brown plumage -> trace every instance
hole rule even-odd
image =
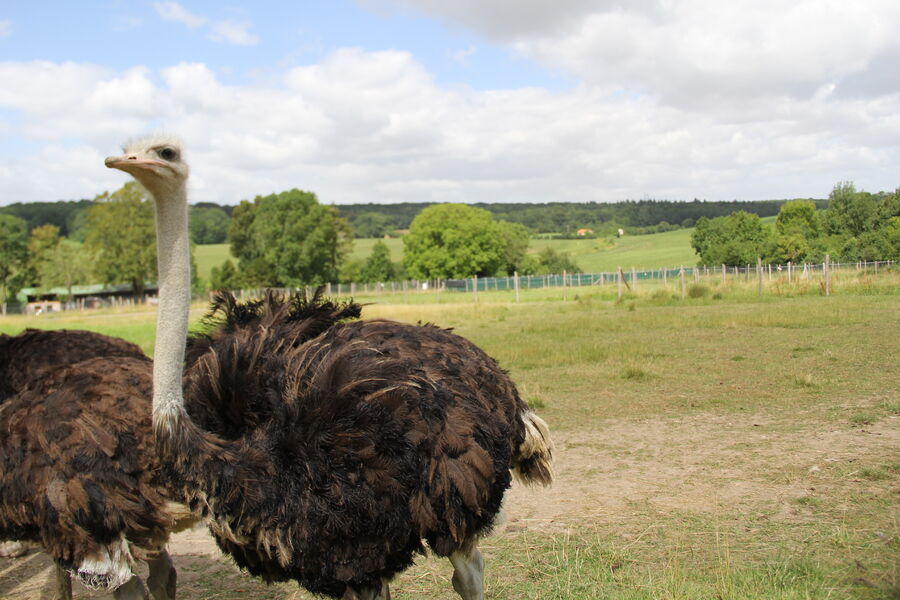
[[[200,430],[192,430],[190,438],[162,435],[163,463],[193,507],[208,517],[219,545],[252,573],[270,581],[294,579],[311,591],[335,597],[376,589],[412,563],[416,554],[424,551],[423,538],[440,557],[473,550],[478,539],[490,531],[515,468],[525,482],[550,483],[550,443],[542,424],[520,399],[512,382],[494,361],[472,343],[444,329],[379,320],[340,322],[359,313],[359,305],[283,299],[269,293],[264,300],[241,306],[228,295],[220,296],[215,307],[225,315],[213,333],[189,344],[185,395],[188,414]]]
[[[0,401],[24,388],[29,382],[37,381],[39,372],[49,367],[70,364],[97,357],[125,357],[142,358],[146,356],[137,345],[121,339],[93,332],[80,330],[42,330],[30,328],[15,336],[0,335]]]
[[[45,368],[38,379],[5,400],[0,409],[0,538],[38,543],[62,569],[73,573],[89,588],[116,590],[116,598],[141,598],[143,583],[130,575],[135,557],[146,557],[151,564],[150,590],[156,600],[174,598],[175,575],[163,547],[178,518],[183,516],[170,501],[160,474],[151,427],[152,362],[146,357],[115,356],[89,359],[78,363]]]

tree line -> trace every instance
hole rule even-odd
[[[810,262],[822,262],[827,254],[833,260],[850,262],[900,259],[900,188],[892,193],[858,191],[850,181],[836,184],[829,197],[826,209],[819,211],[813,202],[802,200],[787,202],[781,206],[773,228],[765,225],[757,215],[740,210],[726,216],[712,218],[700,217],[691,238],[691,245],[699,256],[701,265],[713,266],[723,264],[730,266],[753,264],[760,258],[766,263],[775,264]]]
[[[777,215],[785,200],[739,201],[703,201],[696,199],[688,202],[646,199],[609,203],[481,203],[472,205],[488,211],[496,220],[521,224],[531,233],[552,234],[561,237],[575,237],[579,230],[593,230],[591,235],[602,236],[626,227],[630,234],[653,233],[684,227],[692,227],[700,217],[713,218],[743,211],[763,217]],[[353,237],[366,238],[400,235],[410,227],[414,218],[432,203],[427,203],[336,205],[337,214],[349,224]],[[42,225],[51,224],[59,227],[60,235],[74,241],[84,241],[87,210],[95,200],[86,200],[33,203],[15,203],[0,208],[0,213],[15,216],[25,220],[28,232]],[[236,206],[206,202],[190,205],[190,234],[194,244],[226,243],[229,223]],[[820,199],[810,199],[818,209],[824,209],[829,201]]]

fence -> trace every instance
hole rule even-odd
[[[778,280],[790,283],[816,279],[822,284],[826,295],[831,292],[831,277],[833,273],[850,271],[878,273],[887,269],[896,269],[896,261],[876,261],[832,264],[827,256],[824,263],[776,264],[749,264],[744,266],[694,267],[681,266],[657,269],[621,269],[597,273],[569,273],[541,275],[516,275],[505,277],[495,277],[420,281],[415,280],[369,283],[327,283],[323,292],[328,296],[359,296],[419,293],[471,293],[476,300],[478,293],[497,291],[514,291],[518,302],[520,291],[551,288],[564,289],[615,285],[621,299],[626,290],[634,292],[641,286],[653,283],[667,285],[671,282],[680,287],[682,297],[686,296],[688,282],[697,283],[715,278],[723,283],[734,282],[751,283],[756,280],[758,293],[762,295],[765,283]],[[240,299],[260,297],[262,289],[233,290]],[[134,300],[124,299],[115,304],[127,305]],[[304,288],[286,288],[282,292],[299,291]],[[315,288],[307,285],[305,292],[310,295]],[[0,314],[4,314],[6,307],[0,303]]]
[[[748,264],[744,266],[681,266],[647,270],[634,268],[596,273],[570,273],[539,275],[515,275],[504,277],[494,277],[420,281],[412,280],[397,282],[326,284],[325,295],[371,295],[425,292],[471,293],[476,295],[480,292],[529,290],[547,288],[575,288],[613,284],[618,286],[620,298],[625,290],[635,290],[642,283],[679,283],[684,287],[687,283],[720,278],[722,282],[757,282],[761,287],[763,282],[782,279],[789,283],[818,278],[825,282],[826,294],[830,293],[830,277],[833,272],[850,270],[876,273],[880,270],[895,268],[896,261],[877,261],[846,263],[832,263],[828,257],[823,263],[775,264]]]

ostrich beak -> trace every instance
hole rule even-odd
[[[105,159],[105,165],[109,168],[114,168],[127,171],[132,168],[165,167],[169,167],[163,162],[156,160],[138,157],[136,154],[128,154],[120,156],[110,156]]]

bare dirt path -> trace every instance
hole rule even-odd
[[[821,415],[746,415],[742,413],[719,415],[705,413],[676,418],[659,417],[610,421],[597,431],[580,430],[555,433],[557,456],[555,485],[548,490],[513,487],[506,505],[507,521],[501,529],[518,530],[564,531],[589,521],[626,533],[646,527],[646,511],[690,511],[719,514],[763,510],[789,518],[803,519],[799,498],[816,494],[825,495],[854,476],[855,470],[900,459],[900,418],[888,417],[871,424],[853,425],[844,420],[823,420]],[[221,554],[203,527],[174,535],[169,548],[179,570],[179,598],[216,598],[203,590],[215,589],[219,579],[231,594],[242,591],[234,586],[249,585],[247,598],[259,598],[263,587],[238,575],[235,567]],[[33,551],[18,559],[0,559],[0,600],[40,600],[53,598],[53,566],[44,554]],[[106,598],[76,585],[73,590],[76,598]],[[273,589],[272,598],[306,597]],[[865,486],[865,480],[853,479],[857,485]]]

